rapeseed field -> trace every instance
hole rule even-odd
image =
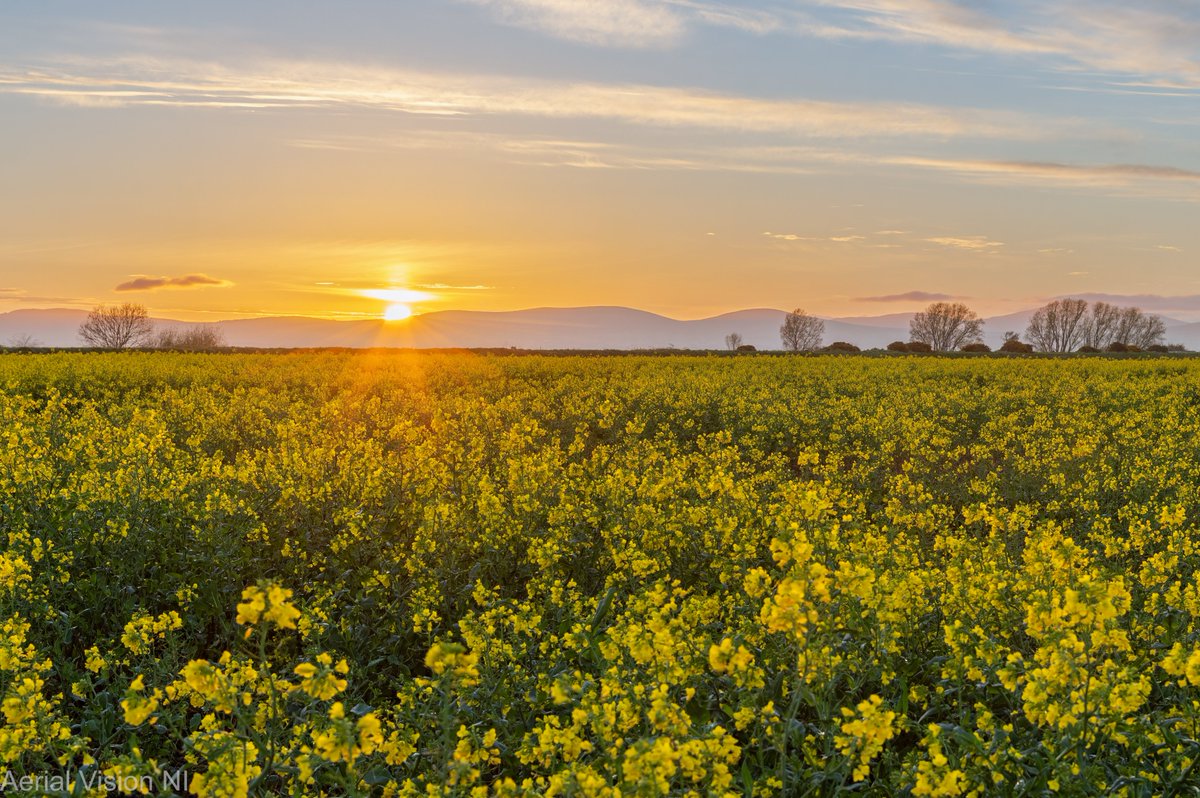
[[[696,357],[537,357],[364,353],[183,355],[123,353],[0,356],[0,711],[0,767],[35,794],[92,795],[165,791],[162,773],[185,774],[168,789],[198,796],[473,796],[1196,795],[1200,746],[1200,364],[1187,360]]]

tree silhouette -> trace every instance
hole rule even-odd
[[[1056,300],[1037,310],[1031,318],[1026,333],[1027,340],[1040,351],[1061,353],[1073,351],[1085,343],[1088,321],[1088,304],[1085,300],[1068,298]]]
[[[824,332],[824,323],[821,319],[806,313],[803,309],[797,308],[788,314],[780,330],[781,339],[785,348],[793,352],[814,350],[820,347]]]
[[[99,305],[89,313],[88,317],[81,325],[78,332],[81,339],[90,346],[114,349],[123,349],[147,342],[152,335],[153,326],[148,317],[147,309],[141,304],[125,303],[120,305],[112,306]]]
[[[983,322],[976,313],[962,303],[934,302],[923,311],[916,314],[910,323],[910,337],[912,341],[928,344],[934,351],[954,351],[966,344],[981,341]]]

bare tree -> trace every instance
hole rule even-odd
[[[1133,307],[1121,308],[1103,302],[1094,302],[1085,329],[1084,344],[1102,351],[1115,343],[1135,346],[1142,349],[1161,343],[1165,335],[1165,324],[1159,316],[1144,313],[1140,308]]]
[[[224,339],[221,330],[217,327],[205,325],[196,325],[185,330],[165,329],[160,330],[154,339],[154,348],[182,351],[212,351],[224,347]]]
[[[29,349],[41,347],[41,342],[29,334],[19,334],[10,338],[7,343],[7,348],[18,349]]]
[[[1115,340],[1116,330],[1120,309],[1113,305],[1098,301],[1093,303],[1090,314],[1085,325],[1084,345],[1100,350],[1104,349]]]
[[[727,348],[731,351],[737,351],[743,342],[742,336],[738,333],[734,332],[729,334],[725,338],[725,343]]]
[[[1161,343],[1165,335],[1165,324],[1160,317],[1144,313],[1140,308],[1121,308],[1116,327],[1115,340],[1130,346],[1134,346],[1143,349]]]
[[[141,304],[125,303],[120,305],[110,306],[100,305],[93,309],[80,327],[78,334],[84,342],[91,346],[115,349],[122,349],[148,342],[153,332],[153,326],[148,317],[147,309]]]
[[[1060,353],[1070,352],[1084,344],[1088,322],[1088,304],[1086,300],[1069,298],[1056,300],[1037,310],[1031,318],[1025,336],[1039,351]]]
[[[961,303],[936,302],[931,304],[922,312],[916,313],[910,324],[910,340],[927,344],[937,351],[951,351],[956,350],[967,344],[981,341],[983,322],[976,313]]]
[[[824,321],[807,313],[803,309],[797,308],[788,314],[780,330],[781,339],[785,348],[793,352],[814,350],[820,347],[824,333]]]

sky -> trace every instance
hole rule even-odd
[[[504,310],[544,306],[624,305],[689,319],[753,307],[800,308],[825,316],[879,315],[920,309],[931,300],[954,298],[988,316],[1028,308],[1060,296],[1103,295],[1180,318],[1200,320],[1200,6],[1193,0],[791,0],[345,0],[207,0],[202,3],[40,0],[0,6],[0,310],[138,302],[160,317],[199,320],[271,315],[365,318],[453,309]]]

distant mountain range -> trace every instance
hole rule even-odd
[[[541,308],[513,311],[440,311],[419,315],[403,321],[361,320],[346,321],[287,316],[207,322],[201,326],[218,326],[227,345],[243,347],[355,347],[575,349],[722,349],[727,333],[740,333],[744,342],[762,349],[780,349],[779,329],[787,313],[772,309],[748,309],[697,320],[676,320],[655,313],[622,307],[583,307],[575,308]],[[0,314],[0,344],[7,344],[26,336],[44,347],[80,347],[77,331],[88,312],[74,309],[22,309]],[[883,347],[895,340],[907,340],[911,312],[878,316],[825,319],[825,344],[844,340],[865,349]],[[1006,330],[1023,334],[1033,309],[985,319],[985,342],[998,347]],[[1182,343],[1190,349],[1200,349],[1200,324],[1165,318],[1168,343]],[[191,328],[196,323],[167,319],[154,319],[157,328]]]

